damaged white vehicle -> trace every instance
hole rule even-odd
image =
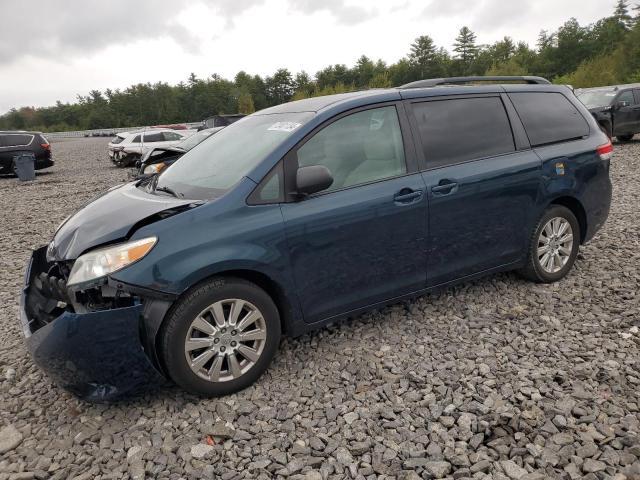
[[[192,131],[177,131],[169,129],[160,129],[155,128],[147,130],[134,132],[122,132],[117,134],[108,145],[108,154],[111,161],[118,167],[124,167],[132,165],[150,151],[155,148],[173,146],[192,134]]]

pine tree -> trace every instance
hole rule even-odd
[[[629,13],[629,6],[627,0],[618,0],[614,11],[613,18],[615,19],[623,26],[627,29],[631,27],[633,22],[633,19]]]
[[[416,68],[419,77],[423,78],[427,77],[429,68],[435,60],[436,56],[436,47],[431,37],[427,35],[424,35],[417,38],[411,46],[408,58],[412,66]]]
[[[478,48],[476,44],[476,34],[467,27],[462,27],[454,44],[454,50],[457,54],[457,58],[468,64],[475,58],[478,52]]]
[[[463,73],[467,75],[472,63],[476,58],[480,49],[476,44],[476,34],[467,27],[462,27],[454,44],[454,51],[457,55],[456,57],[462,64]]]

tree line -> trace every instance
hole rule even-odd
[[[79,95],[74,103],[57,102],[54,106],[14,108],[0,117],[0,129],[21,129],[53,131],[95,129],[199,121],[214,114],[235,113],[248,113],[291,100],[362,89],[398,86],[418,79],[468,75],[537,75],[552,79],[554,83],[585,87],[640,82],[640,6],[630,6],[627,0],[618,0],[612,14],[584,27],[573,17],[553,32],[541,31],[535,49],[508,36],[489,45],[478,44],[476,34],[466,26],[460,29],[451,52],[438,45],[427,34],[416,38],[405,57],[391,64],[361,56],[353,66],[335,64],[318,71],[313,77],[304,71],[293,73],[283,67],[265,78],[240,71],[231,81],[216,74],[203,79],[193,74],[184,82],[174,85],[163,82],[139,84],[120,90],[93,90],[86,96]]]

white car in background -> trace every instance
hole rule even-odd
[[[177,144],[193,133],[193,131],[179,131],[168,129],[153,128],[142,131],[118,133],[114,139],[108,144],[108,151],[109,157],[114,164],[119,167],[125,167],[133,164],[154,148],[161,147],[169,147]]]

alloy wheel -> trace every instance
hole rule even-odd
[[[202,311],[192,322],[187,332],[184,344],[184,350],[187,361],[192,371],[201,378],[211,382],[224,382],[238,379],[256,364],[265,346],[267,335],[266,322],[261,312],[252,303],[239,299],[226,299],[214,303]]]
[[[537,254],[538,262],[542,269],[548,273],[556,273],[563,269],[569,260],[571,256],[573,248],[573,231],[571,225],[568,220],[562,217],[554,217],[547,222],[541,231],[538,240]]]

